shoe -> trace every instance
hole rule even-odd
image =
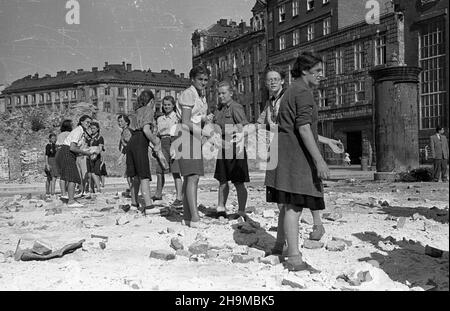
[[[85,206],[77,202],[74,203],[68,204],[67,207],[70,208],[81,208]]]
[[[120,205],[119,208],[123,210],[125,213],[129,211],[131,208],[132,207],[128,204],[124,204],[126,205]]]
[[[153,196],[150,198],[154,201],[162,200],[162,197],[159,197]]]
[[[322,238],[325,233],[325,229],[323,225],[315,225],[313,227],[313,231],[310,233],[309,238],[309,239],[314,241],[318,241]]]
[[[61,195],[59,198],[63,200],[68,200],[69,199],[67,195]]]
[[[304,261],[303,262],[302,257],[303,256],[299,255],[298,256],[294,256],[288,257],[287,261],[283,262],[283,266],[290,271],[294,272],[299,271],[308,271],[312,274],[316,274],[321,273],[321,271],[314,268]]]

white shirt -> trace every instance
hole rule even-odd
[[[70,146],[72,142],[76,143],[77,146],[80,147],[83,145],[84,141],[84,129],[81,127],[83,126],[78,126],[73,130],[71,131],[64,141],[63,145],[66,145],[70,147]]]
[[[206,118],[208,107],[205,97],[199,95],[195,87],[192,86],[182,92],[177,102],[177,116],[181,121],[182,115],[182,108],[192,109],[191,117],[191,121],[197,124],[201,123],[202,118]]]
[[[157,120],[157,130],[158,134],[162,136],[166,135],[170,135],[170,130],[172,126],[178,124],[179,119],[178,119],[177,115],[173,110],[168,116],[164,115],[160,116]]]

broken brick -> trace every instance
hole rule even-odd
[[[439,249],[432,247],[428,245],[426,245],[425,250],[425,254],[431,257],[435,258],[439,258],[443,256],[443,251]]]
[[[253,261],[254,261],[254,257],[247,255],[235,254],[234,256],[233,254],[232,262],[235,263],[247,263]]]
[[[208,250],[209,246],[207,242],[199,241],[197,241],[190,245],[188,249],[192,254],[206,254],[206,253]]]
[[[346,246],[346,243],[342,241],[329,241],[326,246],[326,249],[330,251],[335,251],[333,252],[341,251],[345,250]]]
[[[152,250],[150,254],[150,258],[153,258],[166,261],[175,259],[175,254],[169,251],[165,250]]]
[[[180,240],[177,238],[173,238],[172,237],[170,246],[175,250],[180,250],[184,249],[184,247]]]
[[[316,241],[307,239],[307,240],[304,241],[303,246],[304,248],[309,249],[319,249],[323,247],[324,245],[325,244],[319,241]]]

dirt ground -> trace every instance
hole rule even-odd
[[[205,231],[182,226],[180,213],[168,204],[174,200],[174,190],[168,188],[160,206],[145,217],[133,209],[126,213],[118,207],[131,201],[117,193],[98,194],[95,199],[79,199],[86,207],[77,209],[68,209],[62,201],[45,202],[37,196],[17,195],[13,198],[0,198],[0,289],[5,290],[242,290],[269,291],[314,290],[333,291],[356,290],[430,290],[449,291],[449,220],[448,211],[449,185],[442,183],[390,183],[369,181],[345,180],[327,183],[325,200],[327,208],[323,215],[331,220],[323,219],[327,234],[322,238],[323,246],[317,249],[301,248],[305,260],[322,273],[316,274],[305,272],[289,273],[274,257],[272,262],[262,260],[263,250],[269,250],[275,241],[278,212],[276,205],[265,203],[265,190],[260,182],[249,184],[248,216],[261,225],[242,224],[239,220],[217,219],[206,216],[217,202],[217,187],[200,185],[199,202],[204,221],[211,225]],[[68,244],[84,240],[83,247],[62,257],[44,261],[15,261],[14,254],[19,239],[21,249],[32,248],[34,241],[40,240],[50,244],[54,251]],[[173,256],[175,250],[170,247],[173,237],[183,244],[185,252],[177,252],[173,260],[150,258],[151,251],[162,250],[164,256]],[[301,222],[300,241],[301,247],[312,229],[312,219],[309,211],[305,211]],[[230,212],[237,209],[236,191],[231,189],[228,205]],[[345,249],[338,251],[331,250],[330,241],[343,238]],[[426,254],[425,249],[427,245],[444,252],[433,257]],[[107,239],[92,237],[93,234],[107,237]],[[199,246],[189,248],[195,241]],[[189,250],[200,253],[193,255]]]

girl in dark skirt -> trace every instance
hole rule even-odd
[[[72,130],[73,128],[72,124],[72,120],[67,119],[62,122],[60,129],[60,134],[58,134],[56,144],[56,150],[57,148],[55,159],[56,170],[59,178],[60,177],[61,177],[61,170],[56,159],[58,159],[58,155],[62,146],[63,145],[65,140]],[[68,183],[62,179],[60,178],[60,182],[59,182],[61,194],[60,198],[64,199],[68,199],[67,194],[67,189]]]
[[[154,102],[154,94],[149,90],[144,90],[139,96],[135,110],[135,114],[131,116],[133,125],[135,129],[127,145],[126,163],[127,165],[126,175],[132,179],[130,192],[131,194],[132,205],[136,207],[145,215],[145,210],[152,208],[152,200],[150,196],[150,185],[151,177],[149,153],[149,141],[154,145],[154,151],[160,150],[161,146],[159,138],[151,131],[154,120],[154,113],[153,108]],[[145,203],[143,207],[139,206],[137,199],[140,187]]]
[[[56,155],[56,141],[57,139],[56,134],[53,133],[49,135],[49,144],[46,145],[45,152],[45,170],[47,178],[46,183],[46,195],[50,195],[52,198],[55,194],[55,190],[56,180],[59,174],[58,175],[55,157]]]
[[[239,208],[238,212],[241,216],[245,216],[245,210],[248,194],[244,183],[250,181],[249,176],[246,149],[242,150],[240,154],[237,154],[237,147],[235,143],[231,144],[230,140],[226,143],[225,138],[229,136],[231,140],[231,134],[234,130],[234,127],[226,128],[233,124],[241,129],[237,130],[241,132],[242,128],[249,123],[246,117],[243,106],[233,100],[233,88],[229,82],[224,81],[219,83],[218,88],[218,95],[221,108],[215,115],[216,123],[221,127],[222,133],[222,138],[229,147],[233,149],[231,158],[227,158],[227,153],[226,148],[223,148],[216,161],[216,167],[214,177],[220,184],[218,194],[218,203],[217,212],[226,215],[226,204],[229,192],[229,186],[228,182],[231,181],[235,186],[237,194]],[[229,133],[226,131],[232,131]]]
[[[60,169],[61,179],[68,183],[68,207],[84,207],[74,200],[75,188],[75,184],[81,184],[81,178],[77,166],[76,159],[78,154],[89,156],[93,153],[88,149],[80,149],[84,142],[84,135],[92,120],[88,115],[83,115],[80,119],[77,127],[71,131],[64,141],[59,152],[58,153],[57,162]]]
[[[285,267],[292,271],[308,270],[312,272],[319,272],[303,261],[298,244],[299,226],[299,219],[304,208],[312,210],[315,223],[321,223],[319,211],[325,209],[322,180],[329,177],[329,171],[327,165],[322,157],[317,145],[318,139],[317,128],[318,110],[311,87],[319,85],[322,72],[322,61],[321,57],[305,51],[298,57],[292,71],[292,77],[296,79],[286,91],[281,101],[277,118],[278,128],[278,146],[271,146],[271,152],[278,147],[278,166],[273,170],[268,170],[266,174],[267,201],[284,204],[284,230],[288,246]]]
[[[182,193],[182,182],[179,170],[176,166],[172,165],[174,161],[171,161],[170,151],[171,143],[171,128],[180,122],[175,111],[175,99],[171,96],[166,96],[162,102],[162,109],[164,114],[157,119],[157,124],[156,128],[158,137],[161,139],[161,148],[166,159],[170,167],[164,170],[162,166],[159,162],[156,168],[157,180],[157,188],[153,200],[162,200],[162,193],[165,181],[165,174],[171,172],[172,172],[176,190],[176,200],[171,204],[174,206],[182,206],[182,202],[183,198]]]
[[[208,107],[204,93],[209,80],[210,72],[205,66],[200,65],[195,67],[191,70],[189,75],[191,80],[192,86],[185,90],[180,96],[177,105],[177,112],[181,120],[180,131],[178,131],[177,139],[174,141],[176,156],[180,170],[181,176],[183,176],[183,216],[185,225],[195,228],[203,229],[208,226],[200,221],[197,204],[197,197],[199,177],[204,175],[202,148],[202,126],[207,120],[212,121],[212,115],[207,116]]]
[[[104,138],[100,134],[99,122],[92,122],[90,126],[91,132],[90,138],[88,142],[88,147],[98,147],[98,153],[93,154],[91,157],[87,157],[86,162],[87,166],[87,170],[89,181],[90,186],[91,184],[91,192],[95,194],[95,189],[96,187],[98,192],[101,192],[100,182],[102,157],[101,153],[104,149]]]

